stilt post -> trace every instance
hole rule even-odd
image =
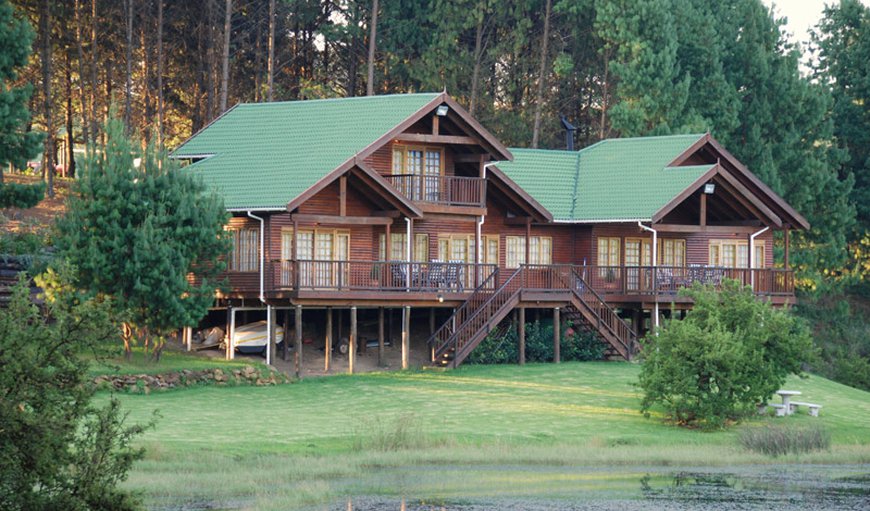
[[[290,308],[284,310],[284,321],[283,325],[284,339],[282,345],[282,358],[285,362],[289,360],[289,353],[290,331]]]
[[[267,305],[267,339],[266,362],[267,365],[272,365],[275,359],[276,353],[276,336],[275,319],[273,316],[273,309],[271,305]]]
[[[410,333],[410,307],[406,306],[403,307],[402,326],[402,369],[408,369],[409,365]]]
[[[380,306],[378,313],[378,367],[385,367],[385,352],[384,347],[385,342],[384,327],[385,319],[384,308]]]
[[[333,312],[332,307],[327,307],[326,312],[326,329],[325,344],[324,371],[329,372],[331,368],[331,362],[333,347]]]
[[[350,331],[348,349],[348,374],[354,374],[354,368],[356,356],[357,332],[357,308],[353,305],[350,309]]]
[[[554,308],[553,325],[554,358],[554,363],[560,363],[560,326],[561,328],[560,319],[560,307]]]
[[[236,311],[233,307],[230,311],[230,327],[227,338],[227,342],[226,344],[227,348],[226,359],[229,360],[234,360],[234,339],[236,320]]]
[[[302,376],[302,366],[303,362],[302,355],[302,305],[296,305],[295,310],[295,337],[294,370],[296,378],[301,380]]]
[[[526,342],[525,335],[525,308],[520,306],[518,313],[519,318],[517,327],[518,329],[518,349],[519,359],[518,361],[519,365],[524,365],[526,361],[525,352],[525,346]]]

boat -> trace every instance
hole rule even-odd
[[[264,319],[244,325],[236,328],[233,337],[233,345],[238,353],[245,354],[264,354],[267,346],[267,323]],[[275,339],[276,345],[280,345],[283,341],[283,328],[279,325],[275,325]]]

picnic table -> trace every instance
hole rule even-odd
[[[801,395],[801,391],[780,390],[776,392],[781,398],[783,403],[782,406],[784,410],[784,414],[789,415],[793,414],[790,401],[792,396],[797,396]]]

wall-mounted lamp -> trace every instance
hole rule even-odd
[[[449,106],[447,105],[441,105],[437,107],[436,114],[441,117],[442,117],[446,116],[449,110]]]
[[[437,300],[439,303],[443,303],[444,299],[443,295],[440,293],[438,293],[437,296]]]
[[[713,194],[715,191],[715,184],[713,183],[706,183],[704,187],[704,193],[710,195],[708,194]]]

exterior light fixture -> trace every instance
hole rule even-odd
[[[446,116],[449,110],[449,106],[445,105],[441,105],[437,107],[436,114],[441,117],[442,117]]]
[[[710,195],[708,194],[713,194],[715,190],[715,184],[713,183],[706,183],[704,187],[704,193]]]
[[[437,295],[437,300],[439,303],[443,303],[444,299],[443,294],[439,293]]]

